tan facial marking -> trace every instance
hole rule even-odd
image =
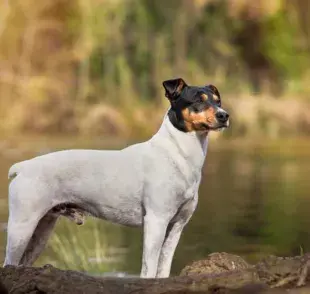
[[[206,94],[202,94],[201,97],[204,101],[208,100],[208,95]]]
[[[202,94],[201,96],[204,101],[208,100],[208,95],[206,94]],[[219,101],[219,97],[215,94],[212,94],[212,97],[215,101]]]
[[[215,119],[215,111],[213,107],[210,107],[204,111],[196,113],[194,112],[190,112],[188,108],[184,109],[182,113],[184,119],[186,130],[190,132],[190,131],[194,131],[205,130],[202,124],[206,124],[211,125],[214,123]]]

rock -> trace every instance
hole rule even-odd
[[[7,294],[8,292],[6,288],[2,282],[0,280],[0,293],[3,294]]]
[[[213,253],[209,255],[206,259],[202,260],[195,261],[184,268],[181,272],[180,276],[186,276],[196,274],[215,274],[229,271],[234,270],[241,270],[246,269],[251,267],[246,261],[239,256],[223,252],[219,253]]]

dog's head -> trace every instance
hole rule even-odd
[[[193,131],[200,132],[207,132],[213,130],[220,130],[229,126],[229,115],[225,110],[221,108],[221,99],[219,91],[214,85],[198,86],[188,86],[183,79],[179,78],[164,81],[163,85],[165,89],[165,95],[169,100],[171,104],[171,108],[168,114],[171,122],[176,128],[184,132],[189,132]]]

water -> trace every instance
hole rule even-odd
[[[291,140],[253,143],[228,141],[211,141],[200,189],[200,198],[198,207],[190,222],[185,229],[175,255],[172,271],[175,275],[188,263],[193,260],[203,258],[211,252],[224,251],[238,254],[253,262],[268,254],[290,255],[310,251],[310,198],[309,194],[310,182],[310,140],[297,141]],[[142,246],[142,235],[140,229],[128,228],[89,218],[84,226],[79,227],[67,220],[60,220],[46,250],[35,265],[50,263],[62,268],[83,270],[96,274],[103,272],[115,272],[137,274],[140,270]],[[65,148],[87,148],[122,147],[126,143],[118,142],[92,142],[74,141],[67,139],[59,142],[44,140],[31,144],[22,153],[3,146],[0,157],[0,262],[3,261],[5,241],[5,224],[7,220],[7,169],[13,162],[44,152]]]

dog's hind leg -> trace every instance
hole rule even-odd
[[[27,178],[17,176],[10,184],[9,189],[9,217],[7,231],[7,240],[6,253],[4,265],[20,265],[23,256],[40,220],[47,212],[51,204],[49,198],[48,192],[45,186],[35,182],[31,181]]]
[[[57,222],[59,216],[63,216],[68,218],[73,221],[78,225],[83,225],[85,216],[83,211],[65,204],[62,204],[55,207],[42,217],[37,226],[32,236],[22,257],[20,264],[26,266],[31,266],[37,259],[40,255],[44,249],[51,234]]]
[[[39,222],[29,242],[25,251],[22,256],[20,264],[26,266],[31,266],[37,259],[40,255],[44,249],[49,238],[54,228],[58,218],[58,215],[48,212]]]
[[[20,265],[21,259],[34,232],[38,223],[37,218],[30,218],[27,220],[19,221],[15,218],[9,217],[7,232],[7,241],[6,254],[5,258],[4,265]]]

